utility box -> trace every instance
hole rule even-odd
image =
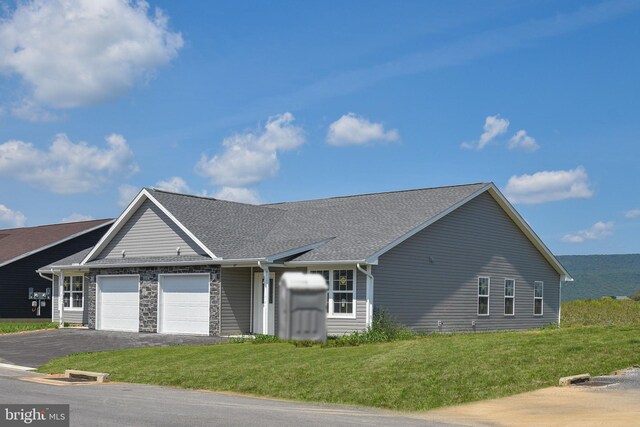
[[[279,300],[278,335],[282,339],[307,340],[326,342],[327,334],[326,324],[327,284],[323,276],[316,274],[308,274],[297,272],[289,272],[283,274],[279,284],[280,295]]]

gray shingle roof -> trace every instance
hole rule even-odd
[[[458,203],[488,184],[475,184],[361,195],[257,206],[149,189],[146,189],[205,245],[217,256],[227,259],[261,258],[279,254],[291,249],[304,247],[327,240],[323,244],[298,256],[294,261],[357,261],[365,259],[417,227]]]
[[[296,202],[274,204],[269,206],[287,211],[284,221],[280,221],[271,230],[266,239],[276,239],[291,238],[300,234],[323,235],[331,235],[335,238],[321,246],[298,257],[295,261],[363,260],[487,185],[488,184],[473,184],[467,185],[381,193]]]
[[[280,209],[232,202],[203,197],[177,194],[153,189],[146,189],[149,193],[174,215],[174,217],[190,231],[208,248],[218,257],[225,258],[237,258],[236,254],[241,253],[246,246],[262,242],[276,223],[281,220],[285,212]]]
[[[150,189],[145,189],[198,239],[219,258],[233,260],[285,257],[290,261],[308,262],[363,261],[411,231],[442,213],[488,185],[484,183],[465,185],[358,195],[305,201],[280,203],[258,206]],[[95,267],[108,264],[136,264],[211,261],[208,256],[180,257],[169,257],[106,259],[89,261],[86,265]],[[93,248],[89,248],[40,269],[44,271],[54,266],[70,266],[80,263]]]

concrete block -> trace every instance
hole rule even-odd
[[[590,374],[586,373],[587,374],[583,374],[577,375],[564,377],[560,378],[559,383],[560,386],[566,386],[571,385],[577,383],[585,382],[590,380]]]
[[[87,371],[75,370],[65,370],[65,378],[79,378],[92,380],[101,383],[110,381],[110,375],[107,373],[100,373]]]

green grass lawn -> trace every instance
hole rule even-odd
[[[359,405],[414,411],[509,395],[557,384],[560,377],[580,373],[603,374],[640,363],[640,326],[617,326],[550,329],[516,332],[445,335],[435,334],[411,340],[343,347],[296,347],[288,343],[254,344],[250,343],[134,349],[114,352],[78,354],[54,360],[40,368],[40,372],[59,372],[71,368],[112,373],[112,380],[224,391],[229,391],[296,400]]]
[[[38,330],[49,329],[53,329],[58,327],[58,323],[44,322],[0,322],[0,334],[14,333],[18,332]]]

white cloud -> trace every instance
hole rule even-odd
[[[122,0],[32,0],[18,2],[10,16],[0,22],[0,71],[17,75],[22,79],[28,94],[26,101],[57,108],[69,108],[96,104],[117,97],[132,88],[136,83],[147,81],[157,68],[168,63],[176,56],[183,44],[182,35],[168,30],[168,17],[158,9],[151,10],[146,1]]]
[[[243,203],[252,204],[260,204],[259,198],[257,194],[254,190],[249,189],[240,187],[222,187],[213,197],[217,199],[232,201]]]
[[[591,189],[586,170],[581,166],[571,170],[545,171],[538,172],[531,175],[512,176],[504,189],[504,193],[512,203],[531,204],[535,204],[568,199],[583,198],[589,198],[593,196],[593,190]]]
[[[75,213],[73,213],[66,217],[62,218],[61,222],[64,223],[74,222],[85,221],[93,220],[94,219],[91,215],[87,215],[74,212]]]
[[[10,209],[6,206],[0,203],[0,222],[8,225],[12,227],[20,227],[24,226],[26,222],[26,218],[23,213],[18,211],[14,211]]]
[[[128,176],[138,171],[138,167],[134,160],[134,155],[123,136],[115,134],[106,137],[107,146],[103,148],[89,145],[85,142],[74,143],[64,134],[58,134],[46,152],[29,143],[17,140],[11,140],[0,145],[0,175],[4,175],[59,194],[72,194],[86,192],[94,189],[107,181],[110,177],[123,175]]]
[[[478,141],[468,142],[463,142],[460,148],[469,149],[481,150],[498,136],[507,132],[509,125],[509,120],[501,118],[498,114],[494,116],[488,116],[483,127],[484,131]]]
[[[278,152],[296,149],[305,142],[304,133],[301,128],[291,125],[295,117],[289,112],[269,118],[263,130],[256,132],[248,132],[234,135],[225,139],[222,143],[226,151],[209,159],[204,153],[195,167],[198,174],[209,178],[217,185],[229,187],[240,187],[256,183],[268,178],[275,177],[279,171],[280,163],[277,156]]]
[[[182,177],[175,176],[165,180],[158,181],[155,185],[155,188],[171,192],[180,193],[192,193],[187,183]]]
[[[344,115],[334,122],[330,124],[327,136],[327,143],[337,146],[360,145],[375,141],[396,141],[400,138],[398,132],[395,128],[386,132],[382,123],[373,123],[363,117],[353,113],[349,113]]]
[[[532,152],[537,150],[541,147],[537,143],[535,139],[527,134],[525,130],[518,130],[507,143],[508,148],[512,150],[520,148],[526,151]]]
[[[133,200],[140,190],[138,187],[129,184],[125,184],[118,187],[119,196],[118,205],[121,207],[125,207],[129,205]]]
[[[613,234],[614,222],[603,222],[601,221],[596,223],[589,228],[584,230],[581,230],[574,234],[567,234],[562,237],[562,242],[573,243],[580,243],[584,242],[588,240],[600,240]]]
[[[31,100],[26,99],[11,107],[11,114],[16,117],[25,120],[32,122],[50,122],[58,120],[59,116],[50,112]]]
[[[640,217],[640,209],[633,209],[631,210],[625,211],[624,214],[625,218],[632,219]]]

